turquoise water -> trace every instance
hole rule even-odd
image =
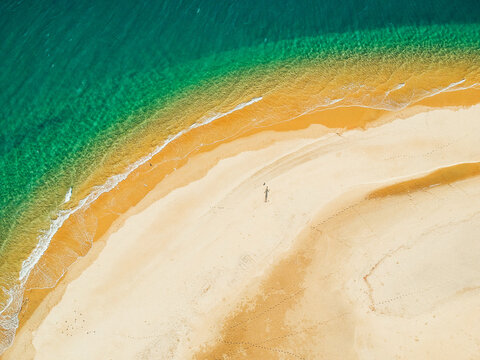
[[[2,1],[0,5],[0,81],[2,88],[0,95],[0,242],[3,252],[19,249],[18,261],[26,258],[32,249],[32,241],[46,224],[44,220],[54,217],[68,190],[85,180],[95,169],[102,166],[104,153],[123,146],[131,134],[147,126],[152,114],[166,107],[183,94],[230,74],[241,76],[262,65],[305,59],[320,59],[341,54],[366,54],[376,51],[393,54],[453,53],[478,54],[480,50],[480,5],[478,0],[392,1],[371,0],[321,1],[204,1]],[[12,266],[3,255],[0,260],[3,287],[18,278],[18,266]],[[180,120],[172,116],[165,124],[165,136]],[[111,176],[113,168],[104,171]]]
[[[201,64],[199,71],[205,72],[214,67],[223,52],[288,39],[294,39],[333,33],[360,32],[367,29],[387,28],[391,30],[404,25],[459,24],[480,24],[480,6],[477,1],[349,1],[340,2],[334,1],[156,1],[149,2],[69,1],[5,1],[0,5],[1,45],[1,82],[0,175],[0,238],[4,241],[13,224],[12,220],[37,187],[51,180],[45,178],[62,167],[63,179],[54,179],[67,186],[80,170],[71,168],[74,160],[100,136],[107,147],[114,139],[108,139],[108,133],[128,129],[134,121],[130,116],[151,106],[179,89],[191,80],[192,70],[182,73],[176,70],[179,65],[209,56],[209,63]],[[466,39],[444,39],[462,44]],[[357,44],[360,48],[373,44]],[[264,54],[275,57],[283,54]]]

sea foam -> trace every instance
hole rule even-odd
[[[2,289],[8,296],[7,304],[0,311],[0,326],[5,332],[1,335],[5,338],[0,343],[0,355],[9,347],[13,340],[16,328],[18,327],[18,316],[23,298],[24,287],[29,275],[47,249],[50,244],[51,240],[55,234],[69,217],[81,209],[85,209],[103,194],[110,191],[123,181],[136,169],[150,160],[164,149],[169,144],[191,130],[204,126],[218,119],[240,110],[262,100],[262,97],[256,97],[247,102],[239,104],[229,111],[204,118],[185,129],[172,136],[168,137],[163,143],[154,149],[151,153],[128,166],[125,172],[110,177],[103,185],[95,187],[91,193],[71,209],[65,210],[60,210],[57,217],[51,223],[49,229],[41,233],[36,246],[27,259],[23,261],[19,276],[19,283],[10,289]],[[68,203],[72,197],[73,189],[69,188],[64,199],[64,203]]]
[[[201,127],[260,101],[264,97],[255,97],[248,101],[235,106],[232,110],[210,116],[206,116],[183,130],[169,137],[153,151],[127,167],[123,173],[112,176],[102,185],[94,187],[92,192],[74,207],[68,210],[60,210],[57,217],[52,221],[49,229],[41,233],[36,246],[28,258],[23,261],[19,277],[19,283],[11,289],[3,291],[9,294],[9,299],[6,305],[0,311],[0,327],[7,331],[4,337],[6,341],[0,342],[0,355],[11,344],[18,324],[18,314],[23,296],[24,286],[28,276],[47,249],[53,236],[70,216],[80,210],[86,208],[103,194],[110,191],[123,181],[136,169],[150,160],[168,145],[193,129]],[[376,104],[365,105],[360,103],[348,103],[345,98],[328,99],[304,111],[296,118],[323,108],[333,108],[355,106],[392,111],[404,109],[409,106],[412,102],[395,103],[385,100],[389,94],[404,87],[406,83],[401,83],[384,93],[384,97]],[[466,81],[462,79],[444,87],[427,91],[415,101],[434,96],[440,93],[467,89],[472,88],[477,88],[480,84],[476,83],[469,86],[458,87]],[[64,203],[68,203],[72,198],[73,189],[69,188],[64,199]]]

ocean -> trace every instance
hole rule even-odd
[[[103,193],[112,189],[138,166],[190,129],[207,124],[226,114],[263,101],[267,110],[249,121],[260,124],[288,120],[284,107],[294,108],[295,114],[303,114],[320,107],[357,105],[394,111],[439,92],[478,87],[480,83],[480,5],[478,0],[422,0],[268,1],[264,0],[224,1],[191,0],[161,1],[5,1],[0,2],[0,84],[0,282],[3,292],[0,296],[1,351],[9,344],[17,326],[25,282],[56,231],[73,212],[92,203]]]

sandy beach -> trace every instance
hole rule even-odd
[[[477,359],[480,352],[480,326],[476,315],[480,308],[480,243],[477,238],[480,225],[480,105],[405,112],[365,129],[336,132],[318,123],[303,129],[279,132],[266,131],[239,138],[193,156],[149,191],[142,201],[126,213],[85,256],[72,265],[62,282],[46,296],[17,334],[15,341],[1,359],[321,359]],[[264,201],[268,185],[268,201]]]

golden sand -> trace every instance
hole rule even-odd
[[[87,257],[77,262],[54,290],[29,290],[16,342],[3,358],[44,358],[134,358],[143,354],[144,358],[300,358],[367,358],[374,355],[421,358],[428,354],[432,333],[446,337],[450,332],[440,327],[424,328],[418,346],[379,345],[370,325],[378,330],[377,313],[396,317],[382,324],[384,331],[419,331],[420,320],[442,305],[448,308],[438,325],[451,320],[460,303],[468,309],[475,304],[475,285],[468,270],[457,286],[443,287],[434,276],[404,289],[392,287],[384,294],[379,286],[388,269],[374,270],[382,251],[404,246],[399,235],[390,240],[387,229],[392,220],[387,215],[397,212],[406,218],[405,229],[412,227],[410,238],[421,238],[421,227],[434,224],[418,217],[444,198],[456,208],[451,220],[469,215],[475,201],[462,208],[468,194],[475,197],[477,166],[471,164],[479,160],[477,129],[478,107],[467,110],[442,110],[425,112],[425,106],[470,105],[478,98],[478,90],[465,90],[450,103],[442,93],[442,101],[426,100],[421,105],[393,115],[384,111],[356,107],[332,109],[310,113],[293,121],[240,131],[229,126],[236,117],[252,116],[247,108],[182,136],[181,146],[174,143],[110,192],[103,195],[86,212],[72,216],[60,230],[30,280],[29,287],[54,285],[44,281],[57,276],[80,255]],[[352,249],[357,249],[354,265],[335,276],[337,265],[351,262]],[[378,234],[378,238],[359,232],[358,223],[366,223]],[[437,289],[431,297],[423,296],[425,284],[433,279]],[[468,336],[451,340],[469,351],[473,348]],[[263,181],[271,185],[271,202],[263,204]],[[331,233],[345,225],[345,235],[338,244]],[[384,248],[371,250],[381,236],[387,237]],[[457,274],[466,255],[462,253],[452,270]],[[459,166],[452,176],[438,173],[452,166]],[[361,286],[343,287],[351,275]],[[447,235],[441,245],[446,249],[455,245]],[[441,213],[430,221],[443,222],[449,213]],[[435,269],[443,263],[440,254],[432,262]],[[87,254],[91,244],[84,240],[102,240]],[[344,131],[348,124],[368,130]],[[405,258],[407,274],[416,274]],[[411,298],[423,304],[419,308],[408,302]],[[454,295],[460,292],[467,298],[458,300]],[[422,265],[416,253],[413,265]],[[163,280],[172,277],[183,285]],[[226,134],[223,141],[218,141],[218,133]],[[198,148],[199,141],[211,145]],[[326,246],[332,255],[325,259]],[[179,262],[169,270],[170,261]],[[405,281],[398,272],[395,279]],[[94,292],[88,284],[99,286]],[[438,349],[436,359],[444,356]],[[122,247],[130,251],[120,255]],[[396,197],[383,196],[395,192]]]
[[[113,190],[104,194],[88,208],[71,216],[53,238],[50,246],[32,273],[27,284],[27,289],[20,319],[20,327],[31,314],[39,303],[65,271],[79,256],[84,256],[91,247],[91,243],[103,237],[119,217],[134,206],[149,193],[152,188],[175,170],[185,164],[189,157],[198,153],[210,151],[227,142],[268,130],[282,132],[304,129],[313,124],[321,124],[339,133],[353,128],[364,128],[377,120],[390,121],[395,117],[406,117],[425,110],[425,105],[429,108],[448,106],[466,106],[474,104],[480,97],[480,89],[468,89],[453,92],[443,93],[425,99],[401,112],[390,113],[386,111],[354,106],[323,109],[297,117],[293,120],[279,122],[262,126],[249,126],[242,128],[231,124],[245,124],[245,117],[251,117],[269,110],[263,105],[258,109],[247,108],[219,119],[205,127],[194,129],[166,147],[163,151],[133,173]],[[196,173],[182,179],[169,187],[164,187],[163,195],[202,176],[222,157],[220,156],[210,161],[203,169],[197,169]],[[251,145],[250,151],[269,145],[261,143],[257,145]],[[290,119],[293,115],[284,114],[283,119]],[[120,226],[121,221],[116,226]]]
[[[268,277],[264,279],[258,295],[246,301],[228,317],[214,346],[206,346],[193,358],[198,359],[290,359],[365,359],[378,358],[423,359],[431,357],[437,359],[474,359],[478,354],[478,335],[480,328],[472,316],[480,304],[480,283],[476,275],[480,269],[475,259],[479,250],[474,234],[480,225],[478,206],[464,206],[470,197],[479,200],[479,178],[457,182],[457,188],[449,187],[431,190],[428,194],[419,192],[373,200],[358,201],[336,213],[326,221],[323,213],[297,241],[297,248],[275,265]],[[463,225],[449,223],[453,217],[444,207],[462,211],[454,219]],[[415,217],[422,217],[428,208],[430,217],[421,227]],[[390,227],[400,231],[397,237],[388,231]],[[435,196],[443,197],[432,202]],[[417,202],[424,204],[421,209]]]

